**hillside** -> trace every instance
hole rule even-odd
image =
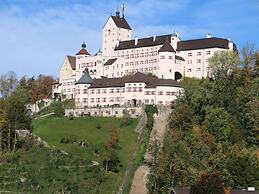
[[[40,137],[49,144],[50,148],[41,148],[37,147],[11,154],[1,157],[0,186],[1,190],[8,191],[16,191],[30,193],[44,193],[59,192],[64,190],[71,191],[78,193],[94,193],[98,192],[103,193],[112,193],[117,191],[121,177],[136,143],[137,135],[134,130],[137,123],[137,119],[133,119],[129,126],[121,126],[122,119],[116,118],[100,118],[96,117],[82,118],[78,118],[71,120],[64,118],[49,117],[33,121],[34,133]],[[119,141],[117,149],[109,149],[105,146],[113,134],[112,131],[117,131]],[[103,161],[108,157],[111,161],[107,172],[104,170]]]

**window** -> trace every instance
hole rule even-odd
[[[109,102],[114,102],[114,98],[112,97],[110,97],[109,100]]]
[[[114,93],[114,89],[110,89],[110,93]]]
[[[192,71],[190,67],[188,70],[187,68],[187,72],[191,72]]]
[[[198,66],[197,71],[201,71],[201,68],[199,67]]]
[[[197,52],[197,56],[201,56],[201,52]]]
[[[100,102],[100,98],[97,98],[96,101],[98,104]]]
[[[197,59],[197,63],[201,63],[201,59]]]
[[[188,60],[187,62],[188,64],[192,64],[192,60]]]
[[[104,94],[108,93],[107,92],[106,89],[103,89],[102,92]]]
[[[87,89],[83,89],[83,94],[87,94]]]
[[[104,98],[103,97],[102,102],[106,102],[106,98]]]
[[[94,89],[91,89],[90,92],[90,94],[95,94]]]
[[[169,70],[170,74],[172,71],[170,68]]]
[[[169,59],[173,59],[173,56],[169,56]]]
[[[165,59],[165,56],[161,56],[160,59]]]
[[[91,103],[94,103],[94,98],[92,98],[90,99]]]
[[[101,93],[101,89],[97,89],[97,94],[100,94]]]
[[[188,53],[188,57],[191,57],[192,55],[192,53]]]
[[[149,100],[147,99],[145,99],[145,104],[148,104],[149,102]]]
[[[211,51],[206,51],[206,55],[210,55],[211,53]]]
[[[159,91],[158,94],[159,95],[163,95],[163,91]]]

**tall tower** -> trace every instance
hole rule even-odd
[[[124,11],[125,7],[123,4],[122,15],[121,17],[119,10],[117,10],[115,16],[110,16],[104,26],[103,31],[102,48],[102,52],[104,57],[110,57],[114,56],[114,50],[116,46],[117,46],[119,41],[130,40],[131,38],[132,30],[125,18],[124,15]]]

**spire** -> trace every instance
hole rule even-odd
[[[122,18],[126,17],[125,16],[125,6],[124,1],[121,6]]]
[[[82,47],[81,50],[75,55],[90,55],[86,49],[86,45],[84,40],[83,43],[81,47]]]
[[[85,49],[86,47],[85,41],[83,41],[82,48]]]

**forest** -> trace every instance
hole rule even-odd
[[[180,82],[184,88],[184,93],[176,101],[173,105],[173,111],[169,123],[169,127],[162,147],[153,151],[153,164],[152,164],[148,187],[150,193],[167,193],[175,187],[187,187],[191,189],[191,194],[216,193],[224,193],[224,189],[243,189],[249,187],[259,188],[259,118],[259,52],[256,52],[253,46],[249,45],[242,49],[240,53],[229,51],[216,52],[209,62],[212,73],[212,77],[203,79],[185,78]],[[202,191],[200,185],[208,185],[214,192]],[[224,188],[217,191],[216,186]]]

